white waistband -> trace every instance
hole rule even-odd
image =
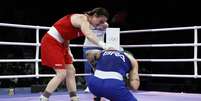
[[[63,43],[64,41],[64,40],[60,34],[55,27],[52,26],[49,30],[48,33],[50,35],[58,41],[58,42]]]
[[[108,72],[109,71],[105,72],[107,71],[95,70],[94,76],[95,76],[102,79],[112,79],[123,80],[123,78],[121,74],[117,72],[110,72],[112,71]]]

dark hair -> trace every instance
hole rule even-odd
[[[106,9],[101,7],[96,7],[98,8],[94,8],[93,10],[86,12],[87,15],[92,16],[95,14],[97,17],[104,16],[107,18],[109,18],[109,13]]]

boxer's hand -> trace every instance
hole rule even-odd
[[[99,46],[105,50],[118,50],[123,51],[123,48],[117,49],[114,45],[110,44],[107,43],[107,44],[102,41],[99,41],[98,43],[98,47]]]
[[[139,75],[135,75],[134,77],[130,78],[129,77],[130,86],[133,91],[137,91],[139,88],[140,84],[140,80]]]
[[[119,50],[117,49],[111,44],[106,44],[105,46],[105,50]]]
[[[68,48],[68,52],[70,56],[72,59],[73,60],[75,60],[70,48]]]

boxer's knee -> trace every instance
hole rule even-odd
[[[59,79],[64,80],[66,77],[66,73],[65,69],[56,69],[55,72],[56,70],[56,75]]]

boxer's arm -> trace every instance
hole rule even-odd
[[[72,58],[74,61],[74,57],[71,51],[71,49],[69,45],[70,45],[70,41],[68,41],[65,43],[68,51],[68,53]]]
[[[138,72],[138,63],[136,59],[134,59],[134,57],[126,53],[124,54],[127,56],[131,63],[132,67],[129,73],[129,82],[132,89],[134,91],[138,90],[138,89],[140,85],[140,80]]]
[[[94,68],[96,63],[96,62],[100,57],[100,52],[102,51],[98,50],[90,50],[86,52],[86,56],[87,60],[91,63],[89,64],[92,64]]]
[[[76,14],[71,16],[71,21],[74,27],[76,27],[80,28],[82,32],[86,37],[88,40],[95,44],[104,49],[108,49],[107,48],[104,42],[99,40],[98,39],[95,33],[92,32],[91,29],[90,23],[88,21],[86,16],[81,14]]]

